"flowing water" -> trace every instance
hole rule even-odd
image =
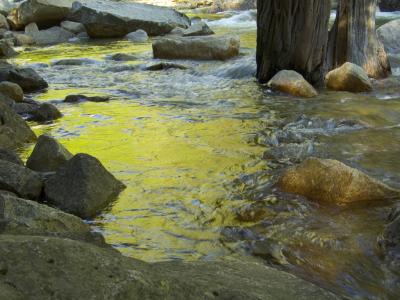
[[[305,100],[272,93],[256,83],[254,77],[256,36],[254,11],[227,18],[218,14],[210,24],[218,34],[236,33],[241,36],[243,51],[239,58],[226,62],[179,61],[187,70],[173,69],[155,72],[145,71],[145,66],[158,61],[152,59],[151,44],[135,44],[125,41],[103,41],[74,43],[52,47],[28,49],[15,60],[17,64],[33,66],[51,85],[47,92],[31,96],[40,101],[53,101],[64,114],[63,118],[51,124],[31,124],[37,134],[51,133],[73,153],[85,152],[98,157],[111,172],[128,186],[115,202],[96,219],[88,221],[94,229],[103,233],[107,241],[126,255],[148,261],[183,260],[210,260],[236,252],[261,256],[269,263],[315,282],[343,296],[364,299],[395,299],[399,292],[399,276],[385,264],[377,246],[377,238],[382,231],[392,203],[347,207],[320,207],[301,198],[270,192],[268,186],[277,164],[294,158],[288,149],[276,147],[278,153],[265,155],[275,145],[267,139],[286,124],[305,138],[294,146],[307,145],[312,154],[339,159],[357,167],[393,186],[400,187],[400,162],[398,158],[400,137],[400,90],[398,81],[367,96],[323,91],[316,99]],[[107,103],[85,102],[71,105],[60,101],[70,94],[109,95],[112,99]],[[63,58],[83,58],[83,65],[55,66],[51,61]],[[133,54],[137,58],[129,62],[115,62],[108,57],[116,52]],[[25,157],[29,155],[32,146],[22,151]]]

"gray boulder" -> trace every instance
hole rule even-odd
[[[336,160],[312,158],[308,158],[302,163],[297,166],[288,169],[278,180],[277,185],[282,191],[289,193],[303,196],[312,201],[323,203],[344,204],[355,202],[378,201],[393,199],[400,197],[400,192],[369,176]]]
[[[187,29],[183,31],[183,36],[204,36],[211,35],[215,34],[204,21],[200,21],[193,24]]]
[[[35,172],[23,166],[19,165],[6,161],[0,160],[0,189],[12,192],[23,198],[35,200],[39,199],[42,190],[43,184],[40,176]]]
[[[17,84],[11,82],[5,81],[1,82],[0,83],[0,93],[7,96],[12,99],[16,102],[22,102],[24,99],[24,93],[21,87]]]
[[[140,43],[144,43],[148,41],[149,38],[147,32],[143,30],[139,29],[126,35],[125,38],[132,42]]]
[[[226,60],[239,55],[240,45],[240,40],[238,36],[222,36],[220,37],[207,36],[203,37],[193,37],[171,38],[165,38],[157,40],[153,42],[153,50],[154,58],[167,59],[186,59],[209,60]]]
[[[19,165],[23,166],[24,164],[20,157],[16,154],[13,150],[0,147],[0,160],[8,161],[9,162]]]
[[[12,108],[5,104],[0,102],[0,146],[7,148],[15,148],[25,143],[35,141],[36,137],[34,133],[22,118],[14,112]]]
[[[30,23],[36,23],[39,27],[44,28],[60,24],[61,21],[63,21],[70,11],[72,4],[74,0],[27,0],[21,4],[14,10],[9,14],[8,19],[13,28],[17,30],[23,29],[27,25]]]
[[[367,92],[372,90],[372,83],[364,69],[359,66],[352,63],[347,62],[340,67],[331,71],[326,75],[325,79],[327,88],[331,90],[340,91],[345,91],[357,93],[362,92]]]
[[[50,236],[74,239],[94,243],[100,246],[105,246],[104,238],[99,234],[92,233],[90,226],[86,224],[79,218],[50,207],[29,200],[18,198],[12,195],[0,194],[0,234],[32,236]]]
[[[71,159],[53,176],[48,179],[45,184],[45,196],[48,202],[64,211],[78,216],[84,218],[88,218],[92,217],[107,206],[126,186],[116,179],[113,175],[109,173],[97,159],[87,154],[77,154]]]
[[[24,30],[25,34],[32,36],[35,34],[37,34],[39,31],[39,29],[36,23],[28,23],[30,24],[26,25]]]
[[[150,264],[123,256],[115,250],[99,247],[78,241],[49,237],[0,235],[0,299],[7,299],[165,299],[169,300],[212,299],[282,300],[287,299],[307,300],[312,299],[339,299],[330,293],[294,276],[267,266],[263,263],[246,257],[232,258],[221,261],[191,262],[187,263],[175,261],[164,263]]]
[[[31,35],[33,39],[37,45],[53,45],[68,42],[70,39],[75,37],[75,35],[71,32],[60,27],[56,26],[50,28],[45,30],[41,30],[38,32]]]
[[[122,37],[141,28],[151,36],[161,35],[169,33],[175,27],[182,27],[187,28],[190,24],[189,18],[173,9],[138,3],[132,3],[120,2],[117,4],[113,4],[108,1],[100,0],[96,1],[90,1],[86,4],[77,2],[74,3],[71,14],[68,18],[69,20],[81,23],[84,25],[90,37],[95,38],[111,38]]]
[[[69,160],[74,156],[62,145],[55,139],[47,135],[41,135],[38,139],[34,149],[27,161],[27,167],[35,171],[40,172],[55,172]]]
[[[377,33],[379,39],[383,44],[385,48],[386,52],[394,54],[400,54],[400,19],[396,19],[385,24],[378,28]]]
[[[77,22],[67,21],[63,21],[60,25],[62,28],[75,34],[82,33],[82,32],[86,32],[86,30],[83,24]]]
[[[276,90],[296,96],[304,97],[309,98],[319,95],[312,85],[306,81],[302,75],[294,71],[290,70],[282,70],[275,75],[267,84],[269,88]]]
[[[20,33],[14,33],[15,43],[16,46],[26,46],[35,44],[34,38],[29,35]]]

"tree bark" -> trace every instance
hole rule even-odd
[[[364,68],[369,76],[375,78],[382,78],[387,77],[390,73],[390,65],[385,51],[382,44],[378,40],[376,33],[375,18],[377,0],[340,0],[338,4],[336,20],[329,34],[329,41],[326,65],[327,71],[340,66],[346,62],[354,63]]]
[[[323,77],[323,66],[325,61],[328,38],[328,25],[330,13],[330,1],[324,0],[258,0],[257,3],[258,10],[257,23],[258,30],[257,35],[257,78],[262,83],[269,81],[277,72],[284,69],[288,69],[296,71],[303,75],[310,83],[314,84],[320,82]]]

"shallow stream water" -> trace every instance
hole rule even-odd
[[[361,169],[395,187],[400,187],[399,145],[400,141],[400,86],[395,84],[370,94],[335,93],[324,91],[315,99],[304,100],[273,93],[258,85],[254,79],[256,35],[254,12],[247,12],[227,18],[221,15],[209,23],[217,34],[235,33],[240,35],[243,49],[239,58],[225,62],[180,61],[188,70],[145,71],[145,66],[157,62],[152,58],[151,43],[135,44],[125,41],[104,41],[73,43],[44,48],[28,49],[14,60],[17,64],[33,66],[50,84],[49,91],[31,96],[37,100],[54,102],[65,116],[52,124],[31,124],[37,134],[50,133],[58,139],[73,153],[85,152],[97,156],[111,172],[128,186],[116,201],[96,219],[89,221],[94,230],[101,231],[108,242],[126,255],[148,261],[183,260],[211,260],[237,252],[261,256],[269,263],[313,281],[345,297],[364,299],[396,299],[400,292],[398,275],[386,266],[377,246],[377,238],[382,231],[392,203],[347,207],[321,207],[300,198],[270,193],[268,187],[275,164],[286,160],[284,149],[271,158],[263,153],[271,151],[271,143],[265,142],[275,130],[289,124],[307,138],[300,144],[311,143],[316,155],[338,159]],[[87,102],[71,104],[61,102],[68,94],[109,95],[112,99],[106,103]],[[54,66],[52,61],[65,58],[83,58],[84,64],[77,66]],[[136,56],[136,60],[128,62],[111,61],[108,56],[117,53],[128,53]],[[22,150],[24,157],[29,156],[32,146]],[[253,209],[257,214],[261,205],[262,216],[255,219]]]

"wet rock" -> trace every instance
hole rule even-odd
[[[276,163],[286,164],[286,163],[290,164],[299,163],[308,158],[316,154],[316,149],[315,144],[311,141],[306,141],[302,143],[293,143],[278,145],[274,147],[268,151],[264,153],[263,158],[267,160],[271,160]]]
[[[187,29],[183,31],[183,36],[204,36],[211,35],[215,34],[209,27],[205,22],[201,21],[197,22],[196,22],[193,24]]]
[[[97,159],[87,154],[78,154],[68,161],[61,169],[45,183],[45,194],[48,202],[66,212],[85,218],[92,217],[107,206],[125,187],[121,182],[116,179],[113,175],[109,173]]]
[[[244,58],[238,59],[237,61],[230,63],[227,67],[226,65],[222,66],[213,72],[213,75],[224,78],[238,79],[251,78],[255,77],[257,67],[255,57],[249,56]]]
[[[31,110],[31,114],[28,118],[28,120],[40,122],[45,122],[52,121],[58,119],[62,117],[62,113],[59,111],[57,107],[50,103],[44,103],[37,106],[32,112]]]
[[[331,90],[340,91],[345,91],[357,93],[360,92],[367,92],[372,90],[372,84],[367,74],[361,67],[356,65],[352,63],[345,63],[340,67],[336,69],[331,71],[327,74],[325,79],[327,88]]]
[[[31,169],[38,172],[55,172],[69,160],[74,156],[61,144],[55,139],[47,135],[41,135],[38,139],[34,149],[32,153],[28,159],[26,166]]]
[[[399,191],[393,189],[361,172],[338,161],[327,159],[309,158],[299,165],[288,169],[279,179],[276,186],[285,192],[302,196],[316,202],[324,203],[343,204],[355,202],[370,201],[380,201],[400,197]]]
[[[259,201],[261,202],[256,202],[248,204],[246,204],[236,209],[235,213],[236,215],[236,219],[241,222],[258,222],[263,220],[267,217],[269,216],[273,216],[273,214],[270,209],[268,209],[267,205],[263,202]]]
[[[15,45],[18,46],[26,46],[35,44],[35,40],[30,35],[24,34],[14,33],[15,41]]]
[[[8,40],[2,39],[4,40],[0,40],[0,57],[7,57],[5,58],[12,57],[18,55],[18,51],[17,53],[13,48],[13,42]]]
[[[187,28],[190,24],[188,17],[172,9],[168,8],[142,4],[138,3],[118,3],[118,5],[112,5],[107,1],[91,1],[85,4],[78,3],[74,3],[69,20],[79,22],[85,25],[88,33],[91,38],[109,38],[122,37],[139,29],[146,31],[150,36],[154,36],[166,34],[176,27],[182,27]]]
[[[40,45],[54,45],[68,42],[70,39],[75,37],[75,35],[71,32],[60,27],[56,26],[45,30],[40,30],[39,32],[32,34],[32,37],[35,42],[35,44]]]
[[[276,90],[296,96],[304,97],[309,98],[314,97],[318,95],[317,91],[313,87],[313,86],[306,81],[303,76],[298,73],[294,71],[288,70],[282,70],[275,75],[267,84],[269,88]]]
[[[68,59],[63,59],[52,61],[51,65],[52,64],[54,66],[77,66],[88,65],[97,64],[98,62],[98,61],[90,59],[85,58],[81,58],[73,59],[75,58],[72,58]]]
[[[164,62],[160,62],[162,63],[158,63],[150,65],[145,67],[145,70],[150,71],[159,71],[171,69],[176,69],[185,70],[189,68],[183,65],[172,63]]]
[[[150,264],[123,256],[115,250],[97,247],[91,244],[65,239],[49,237],[17,236],[4,235],[0,237],[0,260],[3,270],[0,283],[14,288],[5,290],[14,299],[20,295],[24,298],[41,299],[59,298],[72,299],[172,299],[180,300],[195,299],[274,299],[339,299],[330,293],[294,276],[267,266],[258,260],[244,257],[230,258],[218,262],[178,262],[178,261]],[[4,289],[0,289],[0,297],[4,296]]]
[[[11,82],[3,81],[4,82],[0,82],[0,93],[7,96],[17,102],[22,102],[24,99],[24,93],[22,89],[19,85],[16,84]]]
[[[396,54],[400,53],[400,19],[398,19],[389,22],[385,24],[378,28],[377,32],[379,40],[382,42],[385,48],[386,52]]]
[[[43,183],[39,175],[35,172],[23,166],[12,163],[4,160],[0,160],[0,189],[6,190],[15,193],[20,197],[35,200],[39,199],[42,189]]]
[[[36,23],[39,27],[44,28],[60,24],[61,21],[63,21],[70,11],[72,4],[75,0],[27,0],[21,4],[14,10],[9,14],[8,19],[12,27],[17,30],[22,29],[27,25],[31,23]]]
[[[13,151],[12,150],[0,147],[0,160],[8,161],[9,162],[19,165],[23,166],[24,164],[20,157]]]
[[[82,33],[82,32],[86,32],[86,29],[84,25],[80,23],[76,22],[68,21],[63,21],[60,25],[62,28],[75,34]]]
[[[10,29],[9,26],[7,19],[1,14],[0,15],[0,29],[4,29],[8,30]]]
[[[117,54],[113,54],[107,57],[108,59],[116,61],[134,61],[138,59],[135,55],[133,55],[125,53],[115,53]]]
[[[37,138],[33,132],[23,119],[14,112],[9,106],[5,104],[0,102],[0,146],[7,148],[15,148],[21,144],[34,141]]]
[[[139,29],[126,35],[125,38],[132,42],[140,43],[144,43],[148,41],[149,38],[146,32],[146,31]]]
[[[240,40],[238,36],[222,36],[220,37],[207,36],[203,37],[187,37],[171,39],[173,38],[164,38],[153,42],[153,50],[154,58],[167,59],[187,59],[210,60],[226,60],[239,55],[240,45]]]
[[[38,75],[36,71],[30,68],[17,68],[5,62],[0,62],[0,81],[7,81],[12,82],[18,84],[22,88],[24,92],[32,92],[39,91],[48,87],[47,83],[42,77]]]
[[[15,197],[11,195],[0,194],[0,224],[0,234],[13,235],[36,236],[50,236],[74,239],[93,243],[101,246],[105,246],[104,238],[99,234],[92,233],[90,226],[84,223],[80,218],[32,201]]]
[[[74,103],[86,101],[93,102],[106,102],[110,100],[110,97],[108,96],[94,96],[76,95],[68,95],[64,100],[64,102],[70,103]]]

